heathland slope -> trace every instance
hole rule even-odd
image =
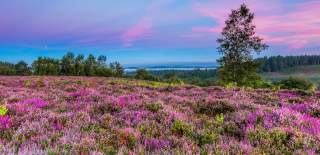
[[[15,153],[28,154],[114,154],[118,153],[141,154],[152,154],[157,153],[172,154],[223,154],[227,153],[242,154],[289,154],[293,153],[302,154],[320,153],[320,94],[312,94],[296,91],[282,91],[243,89],[238,88],[228,89],[217,87],[202,88],[191,86],[178,86],[162,83],[110,78],[58,77],[0,77],[0,100],[2,105],[0,109],[0,121],[1,125],[0,134],[1,154]]]

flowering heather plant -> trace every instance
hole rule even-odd
[[[8,129],[9,127],[10,117],[8,116],[0,116],[1,129]]]
[[[266,89],[247,89],[214,87],[202,88],[184,85],[175,85],[123,79],[90,77],[19,77],[0,77],[2,83],[0,91],[1,101],[5,106],[0,107],[0,154],[320,154],[320,93],[309,95],[296,91],[277,91]]]
[[[28,99],[23,101],[21,104],[32,105],[38,108],[42,108],[48,106],[48,103],[45,101],[41,99],[37,98],[31,98],[33,99]]]

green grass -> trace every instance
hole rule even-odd
[[[140,80],[126,79],[116,79],[118,80],[113,80],[108,83],[119,84],[123,84],[135,86],[144,87],[160,88],[165,87],[172,87],[181,86],[185,84],[175,83],[167,83],[163,82],[149,81]]]

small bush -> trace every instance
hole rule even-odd
[[[160,137],[162,133],[159,129],[159,126],[155,123],[143,123],[145,124],[140,124],[138,128],[139,132],[146,137],[151,138],[156,138]]]
[[[138,141],[136,136],[133,133],[122,131],[118,133],[119,142],[119,146],[125,145],[130,149],[134,149],[137,144]]]
[[[214,117],[220,114],[224,114],[233,112],[235,111],[235,107],[231,105],[231,104],[226,101],[220,100],[215,100],[217,101],[210,102],[198,103],[196,108],[196,112],[203,114],[205,114]]]
[[[24,87],[29,88],[31,85],[31,81],[29,80],[25,80],[24,83]]]
[[[280,86],[280,88],[283,89],[297,89],[304,90],[313,91],[315,90],[315,86],[310,82],[305,79],[293,77],[288,78],[290,79],[283,80],[275,84],[281,85]]]
[[[179,135],[180,136],[191,136],[193,131],[192,126],[180,120],[175,120],[172,125],[171,127],[171,131],[175,134]]]
[[[3,116],[7,114],[8,110],[9,109],[5,106],[0,106],[0,116]]]
[[[159,104],[154,103],[150,104],[147,104],[146,107],[149,111],[154,112],[158,112],[161,108],[162,110],[162,106]]]
[[[262,128],[258,128],[253,131],[250,131],[248,135],[249,140],[253,145],[254,146],[259,147],[264,153],[271,154],[291,154],[293,153],[295,148],[292,147],[291,143],[294,142],[292,138],[292,135],[284,131],[278,130],[276,130],[268,131]]]
[[[198,134],[197,137],[197,144],[200,146],[202,146],[206,144],[211,144],[215,143],[218,139],[218,135],[214,133],[208,132],[203,132],[205,133]]]
[[[233,122],[226,122],[223,126],[223,134],[225,135],[234,137],[240,140],[241,139],[244,137],[244,132],[241,128],[240,126]]]
[[[224,122],[224,117],[223,113],[219,114],[215,116],[215,121],[219,124],[223,124]]]

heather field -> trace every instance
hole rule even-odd
[[[1,129],[0,134],[1,154],[155,154],[320,154],[320,94],[311,94],[299,91],[277,91],[258,89],[259,90],[237,88],[229,89],[218,87],[201,88],[187,85],[173,85],[162,83],[112,78],[56,77],[0,77],[0,117]]]

